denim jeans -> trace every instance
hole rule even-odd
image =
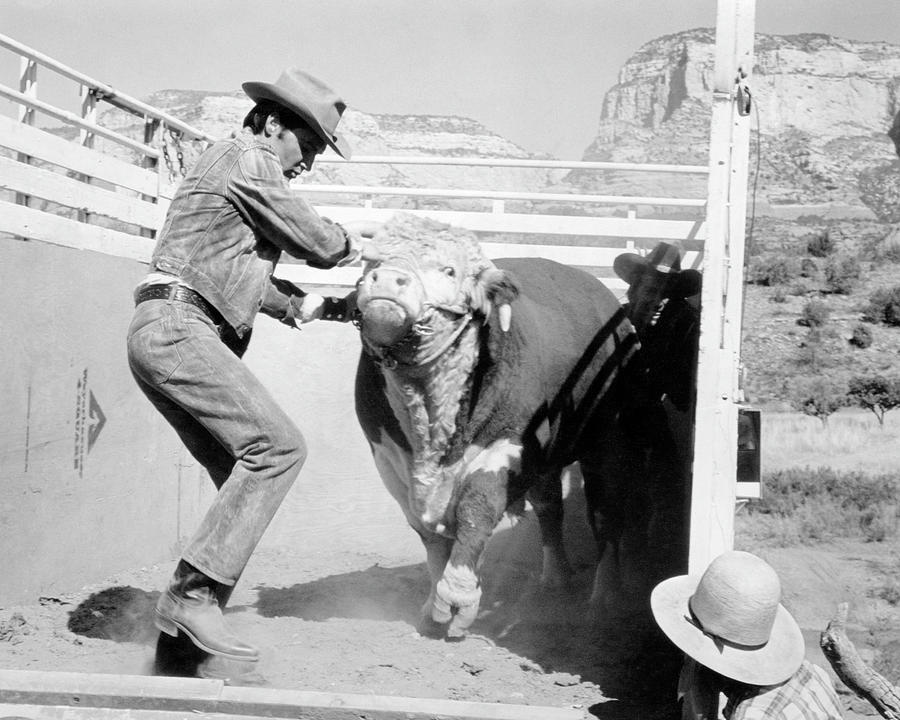
[[[299,472],[306,457],[306,446],[301,432],[242,361],[220,338],[219,329],[198,307],[176,300],[152,299],[137,305],[127,336],[128,359],[133,376],[144,393],[170,423],[195,459],[206,469],[219,490],[198,529],[182,552],[182,558],[216,581],[233,586]]]

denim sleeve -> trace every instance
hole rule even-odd
[[[284,178],[276,158],[258,149],[251,149],[242,154],[229,176],[227,191],[231,200],[248,223],[259,235],[293,257],[305,260],[316,267],[332,268],[348,254],[350,247],[347,235],[340,226],[320,216],[308,202],[291,190]]]

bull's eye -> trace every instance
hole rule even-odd
[[[456,272],[454,268],[450,266],[446,266],[442,268],[442,272],[449,277],[453,278],[456,276]]]

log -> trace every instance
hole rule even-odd
[[[884,677],[867,666],[846,634],[845,627],[848,614],[848,603],[840,603],[836,613],[820,637],[820,647],[837,675],[852,691],[869,702],[887,720],[900,720],[900,689],[888,682]]]

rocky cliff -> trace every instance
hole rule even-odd
[[[751,139],[751,172],[758,169],[757,206],[759,213],[785,214],[806,212],[810,206],[818,206],[825,215],[890,219],[878,195],[900,170],[887,132],[900,107],[900,46],[873,42],[860,42],[819,34],[776,36],[758,34],[755,39],[755,62],[749,82],[754,102],[751,119],[755,132]],[[585,152],[584,159],[668,163],[706,163],[714,63],[714,32],[708,29],[696,29],[656,39],[640,48],[621,69],[617,83],[605,96],[597,137]],[[574,184],[594,186],[626,183],[624,179],[608,176],[595,182],[585,173],[574,173],[567,179]]]

